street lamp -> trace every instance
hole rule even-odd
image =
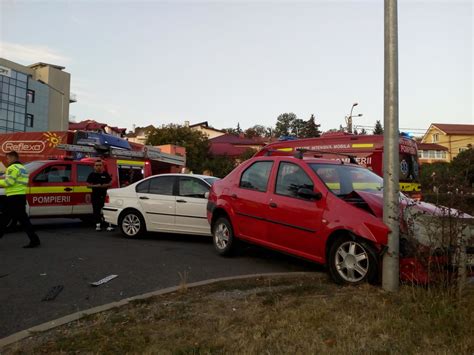
[[[61,129],[64,130],[63,123],[65,115],[64,112],[64,101],[66,97],[66,94],[63,92],[55,88],[49,84],[40,79],[38,81],[43,84],[47,86],[58,93],[62,96],[61,99]],[[49,117],[48,119],[48,127],[49,125]],[[67,126],[66,129],[67,131]]]
[[[349,115],[345,117],[346,119],[346,121],[348,133],[352,133],[353,130],[352,129],[353,125],[351,124],[353,123],[352,120],[353,117],[360,117],[364,115],[362,114],[360,114],[353,116],[353,110],[355,106],[358,106],[358,103],[356,102],[352,104],[351,110]]]

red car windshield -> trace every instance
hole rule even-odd
[[[377,192],[382,190],[383,184],[383,179],[369,170],[361,167],[347,165],[323,164],[311,163],[310,166],[317,175],[334,194],[339,195],[346,195],[354,191],[360,191]]]

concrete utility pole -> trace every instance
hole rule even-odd
[[[399,135],[398,98],[398,37],[397,0],[385,0],[384,5],[384,163],[384,198],[383,221],[391,230],[388,237],[388,250],[383,259],[383,266],[382,285],[385,291],[397,292],[399,288]]]

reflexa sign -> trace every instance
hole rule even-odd
[[[45,148],[45,144],[43,141],[33,140],[27,140],[23,141],[7,141],[2,144],[2,151],[5,153],[12,151],[15,151],[20,154],[31,153],[42,153]]]

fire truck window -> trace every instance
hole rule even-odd
[[[169,195],[173,195],[173,190],[174,186],[175,178],[174,176],[164,176],[162,177],[158,177],[151,179],[150,180],[149,194]]]
[[[120,187],[124,187],[134,183],[143,179],[144,177],[143,168],[139,166],[119,166],[118,171],[119,169],[119,179]]]
[[[48,167],[43,170],[34,178],[33,182],[45,182],[54,183],[71,182],[71,165],[54,165]]]
[[[204,198],[205,193],[209,191],[209,186],[204,183],[198,179],[194,178],[187,178],[179,177],[179,196],[190,197],[200,198]]]
[[[87,182],[87,179],[90,173],[94,171],[93,166],[89,165],[83,165],[79,164],[78,166],[77,164],[77,181],[80,182]]]

